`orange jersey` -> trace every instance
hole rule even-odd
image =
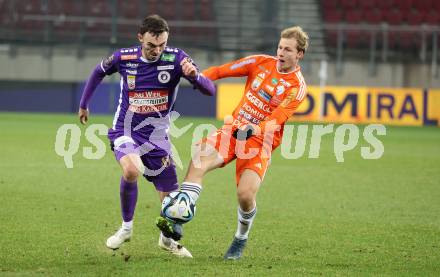
[[[281,127],[274,133],[274,146],[278,146],[282,136],[284,124],[287,120],[294,112],[306,96],[307,89],[306,84],[298,66],[293,71],[286,73],[282,73],[277,70],[277,60],[275,57],[266,55],[254,55],[247,57],[220,66],[210,67],[202,73],[211,80],[215,80],[228,77],[242,77],[247,76],[245,92],[239,104],[233,112],[234,121],[233,125],[247,124],[248,123],[258,125],[263,133],[268,122],[275,123]]]

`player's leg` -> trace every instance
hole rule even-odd
[[[144,176],[146,179],[154,184],[158,194],[161,203],[166,195],[167,196],[170,192],[178,190],[178,183],[175,165],[171,157],[167,154],[164,156],[158,156],[146,155],[142,156],[142,161],[145,166],[145,172]],[[183,229],[181,225],[177,224],[170,224],[171,231],[166,232],[161,230],[158,243],[159,247],[170,252],[175,255],[181,257],[192,257],[191,253],[177,241],[180,240],[183,234]]]
[[[181,186],[180,190],[189,194],[195,203],[199,196],[202,189],[202,182],[204,177],[208,172],[212,170],[220,167],[224,165],[225,160],[217,151],[214,147],[209,144],[204,143],[201,145],[201,149],[208,149],[202,151],[198,151],[195,156],[190,162],[187,173]],[[209,154],[206,155],[206,150]]]
[[[187,174],[181,186],[180,191],[188,193],[195,203],[199,197],[202,187],[201,183],[204,176],[207,172],[211,170],[219,167],[224,164],[224,159],[219,156],[218,152],[214,149],[211,153],[205,156],[198,153],[195,160],[191,160],[190,164],[188,168]],[[162,232],[168,236],[175,237],[175,238],[179,236],[179,230],[176,230],[176,226],[171,222],[167,220],[162,216],[157,218],[156,225]],[[210,145],[204,146],[201,147],[211,147]]]
[[[186,176],[181,186],[180,191],[188,193],[195,203],[199,197],[202,187],[202,180],[206,173],[216,168],[224,166],[235,158],[234,149],[235,145],[231,139],[230,132],[226,131],[223,128],[218,130],[200,143],[195,146],[198,146],[196,153],[194,153],[190,162]],[[162,217],[157,219],[157,225],[160,230],[166,231],[172,230],[172,225],[169,221]]]
[[[256,196],[261,183],[261,178],[259,174],[253,170],[249,169],[245,169],[241,175],[237,188],[237,196],[239,204],[238,211],[237,229],[232,243],[223,258],[235,260],[240,258],[246,245],[249,233],[250,230],[257,211],[256,202]]]
[[[237,197],[239,205],[238,209],[237,228],[232,244],[224,256],[225,259],[239,259],[242,255],[248,239],[249,232],[251,228],[257,212],[256,199],[257,193],[270,163],[271,147],[265,148],[264,144],[257,138],[250,138],[244,146],[246,151],[240,151],[237,156],[236,169],[237,191]],[[253,149],[257,149],[256,155],[252,155],[248,157],[242,156],[243,154],[255,152]],[[237,144],[237,148],[241,145]]]
[[[117,249],[125,242],[130,240],[133,232],[133,219],[138,195],[137,180],[143,169],[143,165],[140,157],[136,150],[138,145],[129,137],[120,137],[112,141],[112,149],[114,152],[116,159],[120,165],[122,171],[122,175],[120,179],[120,202],[122,218],[123,220],[122,225],[116,233],[107,239],[106,246],[112,249]]]

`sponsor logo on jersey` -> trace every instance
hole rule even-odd
[[[277,86],[276,89],[276,95],[280,95],[284,93],[285,89],[284,86],[280,85],[281,86]]]
[[[253,90],[257,90],[258,88],[261,84],[263,80],[263,79],[257,76],[253,81],[251,86]]]
[[[262,89],[261,88],[258,92],[258,95],[266,101],[269,102],[272,97],[267,92]]]
[[[136,75],[137,74],[137,70],[134,70],[126,69],[126,73],[133,75]]]
[[[157,70],[172,70],[174,69],[174,65],[168,65],[164,66],[157,66]]]
[[[135,87],[135,82],[136,76],[128,75],[127,76],[127,84],[129,89],[134,89]]]
[[[121,55],[121,60],[130,60],[137,59],[137,55],[136,54],[132,54],[130,55]]]
[[[286,87],[290,87],[291,85],[291,84],[283,79],[280,79],[280,83]]]
[[[265,112],[270,113],[271,111],[270,106],[264,103],[256,96],[250,91],[249,90],[246,94],[247,99],[255,106],[261,110],[262,110]]]
[[[275,96],[273,97],[272,97],[269,103],[271,105],[276,106],[280,105],[281,101],[281,99],[279,97]]]
[[[259,73],[257,76],[263,79],[265,78],[266,74],[264,73]]]
[[[164,61],[170,62],[174,62],[175,58],[175,54],[173,54],[163,53],[161,56],[161,60]]]
[[[119,52],[124,53],[131,53],[136,52],[139,50],[136,48],[132,48],[128,49],[123,49]]]
[[[167,110],[168,104],[168,90],[149,90],[151,91],[137,92],[129,92],[129,109],[134,112],[143,114],[148,113]]]
[[[158,79],[160,83],[168,83],[170,81],[170,77],[171,77],[169,72],[165,71],[160,71],[158,75]]]
[[[259,124],[260,122],[261,121],[257,119],[247,112],[242,109],[240,109],[240,110],[237,117],[240,119],[244,119],[249,122],[255,124]]]
[[[255,63],[255,59],[248,59],[244,60],[238,63],[234,64],[229,68],[232,70],[233,70],[237,68],[241,67],[248,64]]]
[[[129,62],[125,65],[128,67],[133,68],[137,68],[139,64],[135,63],[131,63]]]
[[[178,49],[176,48],[167,47],[166,46],[165,51],[170,52],[178,53]]]
[[[241,109],[241,110],[246,112],[250,114],[255,117],[255,118],[259,120],[263,120],[266,116],[263,114],[257,109],[247,103],[244,103],[244,104]]]
[[[274,87],[269,85],[265,85],[265,87],[269,92],[273,92],[274,88]]]

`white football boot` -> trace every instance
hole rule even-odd
[[[126,242],[130,241],[131,237],[133,232],[132,229],[124,229],[123,227],[119,227],[121,228],[113,235],[107,239],[106,244],[107,247],[114,250],[118,249],[124,242]]]
[[[159,247],[170,252],[175,255],[179,257],[184,257],[193,258],[192,254],[183,246],[182,245],[171,238],[164,237],[162,233],[160,233],[159,241],[158,243]]]

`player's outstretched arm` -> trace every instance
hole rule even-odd
[[[206,78],[203,74],[199,73],[197,67],[193,64],[189,58],[184,58],[186,59],[183,59],[180,65],[181,65],[183,74],[186,78],[189,81],[193,84],[195,88],[199,90],[203,94],[211,96],[215,95],[216,91],[216,89],[215,85],[210,79]]]
[[[290,93],[282,102],[272,113],[272,114],[263,121],[258,125],[263,134],[266,130],[266,124],[274,124],[279,126],[283,124],[293,115],[295,111],[298,107],[303,101],[306,95],[307,90],[305,85],[300,85],[299,87],[295,87],[291,89]]]
[[[100,64],[98,64],[93,71],[90,76],[86,84],[80,101],[80,105],[78,113],[79,118],[81,123],[85,125],[88,120],[89,113],[88,109],[88,105],[93,94],[96,88],[101,82],[105,76],[105,74],[102,70]]]

